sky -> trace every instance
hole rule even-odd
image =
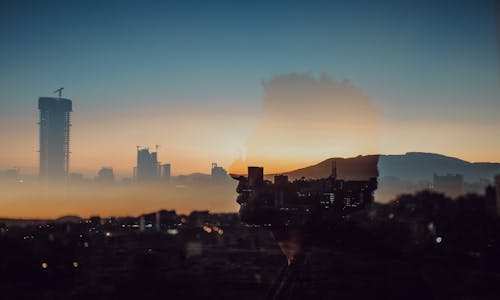
[[[263,114],[256,127],[247,138],[245,144],[245,156],[235,160],[229,169],[231,173],[245,174],[247,165],[259,165],[265,167],[265,172],[273,174],[288,170],[296,169],[316,163],[313,159],[330,157],[333,153],[336,157],[349,157],[361,150],[363,154],[372,153],[379,153],[380,132],[379,127],[379,111],[374,107],[372,99],[361,91],[356,89],[346,80],[338,82],[327,75],[315,76],[303,73],[282,75],[275,77],[271,80],[263,82],[264,95]]]
[[[277,141],[291,146],[289,158],[273,167],[273,171],[283,171],[323,160],[328,157],[380,153],[390,154],[411,151],[435,152],[474,161],[500,161],[500,140],[492,136],[500,129],[499,61],[492,0],[440,1],[252,1],[0,1],[0,145],[0,170],[18,166],[24,174],[38,173],[38,96],[53,96],[54,89],[65,87],[63,96],[73,100],[70,170],[93,177],[102,166],[112,166],[119,177],[131,176],[136,158],[136,146],[159,146],[159,161],[171,163],[173,175],[208,171],[213,161],[230,169],[252,155],[252,164],[266,161],[254,150],[270,140],[262,134],[275,124],[267,105],[266,83],[295,74],[320,82],[325,73],[333,85],[347,80],[350,87],[368,99],[376,120],[373,145],[342,148],[348,137],[328,136],[332,126],[308,127],[316,133],[302,136],[302,147],[287,142],[298,138],[292,129],[281,128]],[[297,116],[284,97],[277,97],[290,114],[302,124],[310,119]],[[283,155],[283,148],[270,148],[266,156],[267,162]],[[328,109],[335,111],[335,105],[318,105],[307,113],[313,116]],[[357,123],[356,111],[349,110],[343,125]],[[352,136],[358,139],[365,138],[354,130]],[[331,102],[340,103],[342,97]]]

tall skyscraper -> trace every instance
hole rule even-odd
[[[142,148],[138,147],[137,152],[136,180],[139,182],[144,182],[157,180],[160,174],[160,170],[159,163],[157,159],[157,152],[150,152],[148,148]]]
[[[40,97],[38,101],[38,106],[40,113],[39,131],[40,137],[40,145],[39,174],[41,179],[48,180],[63,180],[67,177],[69,169],[69,156],[70,150],[69,146],[70,136],[70,114],[72,111],[72,100],[63,98]]]

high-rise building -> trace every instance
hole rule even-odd
[[[169,181],[171,176],[171,164],[169,163],[167,163],[162,165],[162,176],[161,174],[163,180]]]
[[[159,164],[157,158],[157,152],[150,152],[148,148],[139,148],[138,146],[137,154],[136,180],[139,182],[144,182],[157,180],[160,176],[160,169]]]
[[[69,170],[70,138],[70,114],[72,111],[72,100],[63,98],[40,97],[38,101],[38,106],[40,113],[39,131],[40,137],[40,147],[39,152],[40,156],[39,163],[39,174],[41,179],[48,180],[62,180],[66,179]]]
[[[229,179],[227,172],[224,168],[217,165],[217,163],[212,163],[211,174],[212,181],[217,182],[221,182],[225,181]]]

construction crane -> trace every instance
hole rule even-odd
[[[62,96],[62,92],[64,88],[65,87],[62,87],[54,91],[54,93],[58,93],[58,97],[61,98]]]

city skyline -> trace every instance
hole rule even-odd
[[[77,173],[92,177],[95,176],[98,170],[103,167],[111,167],[119,170],[118,175],[119,178],[130,178],[134,177],[133,170],[136,166],[133,162],[127,161],[126,164],[128,165],[132,164],[131,170],[126,170],[123,165],[118,167],[108,164],[99,165],[95,165],[96,169],[83,168],[69,169],[69,173]],[[277,168],[271,168],[273,173],[287,172],[297,168],[304,167],[330,157],[334,157],[335,155],[328,156],[327,152],[324,157],[316,157],[316,159],[305,161],[290,161],[290,165],[286,166],[282,165]],[[242,156],[235,156],[233,159],[229,160],[229,166],[233,169],[234,173],[240,173],[249,165],[257,163],[259,161],[246,161],[242,160]],[[17,168],[22,171],[24,175],[35,175],[40,173],[40,166],[36,169],[32,167],[25,168],[19,167],[16,165],[4,165],[2,169],[4,170],[13,168]],[[179,169],[184,171],[174,172],[175,175],[191,174],[192,173],[203,172],[203,169],[189,169],[185,170],[182,165],[179,166],[174,162],[175,167],[180,167]],[[352,153],[352,157],[359,155],[374,154],[400,154],[398,153],[378,153],[374,151],[365,153]],[[476,161],[472,160],[468,162],[497,162],[495,161],[480,160]],[[209,163],[205,161],[203,168],[209,168]],[[40,97],[40,99],[58,99],[56,98],[44,97]],[[165,161],[161,161],[167,164],[167,161],[171,163],[168,158],[164,157]],[[403,153],[414,152],[416,151],[408,150]],[[38,140],[40,141],[41,130],[39,132]],[[266,155],[261,155],[257,158],[262,158]],[[261,132],[259,138],[262,138],[263,134]],[[460,159],[468,160],[465,158],[460,156]],[[149,149],[149,146],[145,146],[144,149]],[[189,157],[185,157],[186,161],[190,159]],[[157,143],[155,147],[161,147]],[[447,153],[438,153],[440,154],[447,155]],[[343,124],[347,123],[344,119]],[[286,116],[286,118],[291,118],[290,116]],[[247,141],[247,147],[249,144],[247,139]],[[422,151],[425,152],[432,152],[430,151]],[[293,74],[290,76],[297,76]],[[39,163],[42,161],[40,158]],[[264,129],[268,129],[265,126]],[[126,156],[131,156],[130,154]],[[345,156],[346,158],[350,156]]]
[[[0,174],[0,188],[5,206],[0,217],[48,219],[68,215],[78,215],[85,218],[93,215],[110,216],[122,216],[142,214],[145,210],[174,209],[181,213],[209,209],[213,212],[234,212],[236,208],[234,197],[236,181],[230,178],[225,169],[213,162],[211,174],[197,174],[163,177],[125,180],[115,180],[112,168],[102,168],[92,179],[71,175],[67,185],[53,185],[48,189],[35,178],[29,178],[14,172]],[[369,178],[378,177],[378,187],[375,193],[375,203],[391,203],[400,193],[411,193],[426,190],[442,192],[449,196],[474,193],[481,194],[485,188],[496,182],[495,175],[500,174],[500,163],[471,163],[452,157],[428,153],[408,153],[404,155],[373,155],[348,158],[331,158],[305,168],[283,173],[279,177],[288,177],[290,182],[303,179],[312,180],[326,178],[332,174],[332,165],[339,180],[362,180]],[[266,170],[265,179],[272,181],[276,174],[271,174]],[[255,166],[253,169],[263,169]]]
[[[261,0],[245,1],[223,0],[0,0],[0,295],[0,299],[266,299],[270,300],[335,299],[497,299],[500,291],[500,138],[500,0]]]
[[[112,166],[119,177],[129,177],[134,164],[135,145],[162,145],[161,152],[172,164],[172,173],[185,174],[207,170],[214,161],[229,167],[249,152],[258,160],[259,154],[247,148],[259,149],[249,139],[259,130],[276,124],[269,121],[265,84],[296,73],[319,81],[324,73],[337,83],[348,80],[351,87],[369,98],[377,117],[373,122],[378,131],[373,149],[342,144],[347,140],[344,136],[339,147],[313,139],[307,140],[311,146],[267,168],[274,171],[287,171],[332,156],[352,157],[357,155],[381,153],[388,154],[412,151],[436,152],[472,161],[500,161],[500,143],[489,136],[499,128],[498,52],[492,1],[395,3],[362,1],[356,4],[319,2],[315,3],[234,4],[225,1],[193,7],[187,3],[152,1],[139,7],[132,2],[121,2],[119,6],[89,1],[72,5],[66,2],[48,4],[3,2],[1,12],[0,40],[4,46],[0,56],[3,67],[0,76],[0,143],[10,145],[0,150],[0,169],[19,167],[25,173],[36,174],[38,162],[35,101],[40,96],[51,96],[55,88],[65,86],[66,95],[74,101],[71,171],[93,176],[103,166]],[[273,148],[265,160],[280,156],[280,148]],[[284,139],[293,140],[295,133],[285,130]],[[340,103],[335,97],[330,103]],[[326,130],[319,136],[328,136]]]

